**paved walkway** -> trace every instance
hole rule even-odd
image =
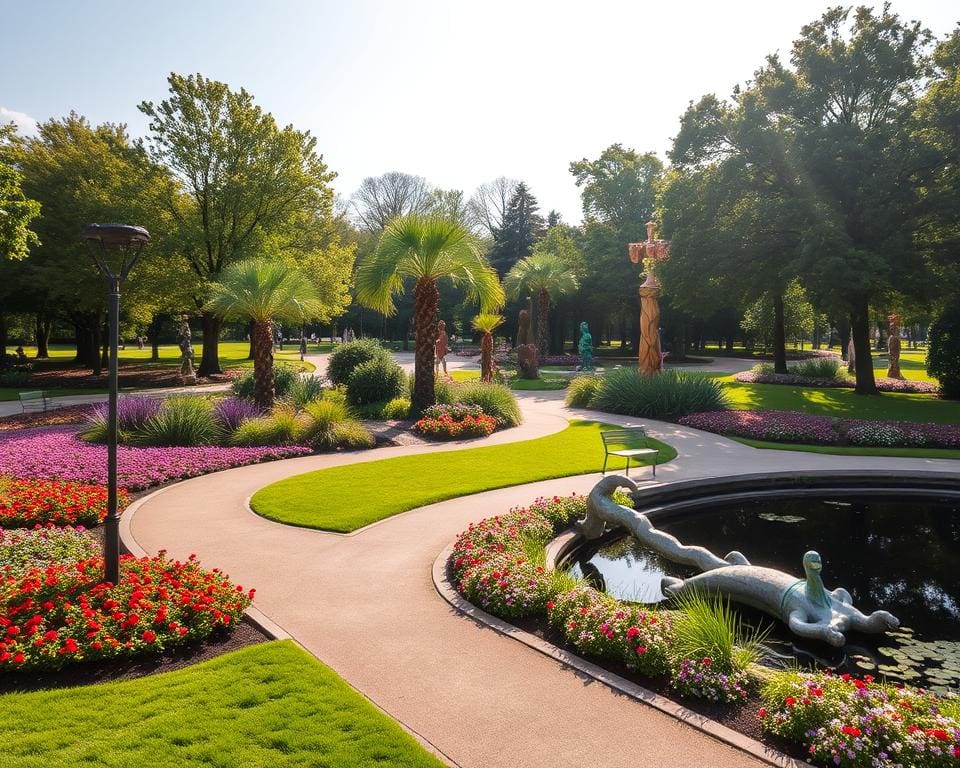
[[[312,456],[230,470],[180,483],[146,499],[127,522],[126,540],[150,552],[165,548],[179,558],[195,552],[203,562],[221,567],[241,584],[257,587],[257,607],[354,686],[457,765],[481,768],[600,765],[648,768],[760,766],[762,762],[726,746],[652,708],[645,706],[457,613],[435,592],[430,569],[437,556],[467,524],[542,495],[588,491],[600,476],[587,475],[498,490],[427,506],[386,520],[346,536],[279,525],[252,514],[245,504],[252,493],[267,484],[297,473],[345,463],[463,447],[447,444],[398,447],[351,455]],[[533,438],[563,429],[569,417],[584,416],[622,424],[645,424],[652,435],[677,447],[679,458],[657,470],[659,481],[788,468],[851,467],[912,467],[958,472],[958,463],[947,461],[822,456],[815,454],[757,450],[723,438],[676,425],[565,409],[561,392],[518,392],[526,419],[524,426],[491,435],[486,444]],[[357,504],[374,504],[390,487],[358,489]]]

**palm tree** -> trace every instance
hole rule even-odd
[[[537,346],[541,357],[548,353],[549,329],[549,310],[551,300],[577,290],[580,284],[573,269],[557,255],[542,250],[520,260],[511,268],[504,280],[504,286],[510,298],[516,298],[524,294],[536,294],[538,303]]]
[[[323,313],[323,305],[312,282],[297,269],[281,261],[253,258],[232,264],[221,273],[220,281],[211,285],[211,297],[203,308],[226,319],[252,320],[251,341],[254,352],[254,398],[261,407],[268,408],[273,405],[274,395],[273,347],[273,319],[288,319],[300,322]]]
[[[482,313],[475,316],[472,321],[473,329],[483,334],[481,344],[481,379],[485,382],[491,382],[493,371],[493,331],[503,323],[505,318],[501,315],[489,313]]]
[[[439,279],[448,278],[465,288],[469,298],[479,301],[482,312],[496,309],[503,305],[504,295],[495,271],[488,265],[477,237],[458,222],[436,215],[408,215],[395,218],[385,227],[376,250],[359,265],[355,282],[358,301],[372,309],[388,315],[395,311],[393,296],[404,292],[404,278],[414,279],[414,306],[416,330],[415,355],[415,379],[411,410],[415,415],[435,402],[434,362],[439,296],[437,285]]]

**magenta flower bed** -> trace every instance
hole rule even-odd
[[[808,377],[790,374],[761,374],[750,371],[745,371],[735,375],[735,380],[744,383],[754,383],[788,385],[822,388],[855,388],[856,384],[854,379],[832,379]],[[877,390],[883,392],[894,392],[920,394],[934,394],[938,392],[938,387],[930,382],[898,379],[882,377],[875,379]]]
[[[960,425],[852,419],[835,419],[825,416],[774,410],[720,411],[691,414],[679,420],[681,424],[710,432],[752,439],[779,442],[852,445],[879,447],[913,447],[960,448]]]
[[[40,478],[103,484],[107,481],[106,446],[88,443],[80,439],[73,428],[25,429],[0,435],[0,475],[21,479]],[[133,447],[120,445],[118,451],[119,485],[131,490],[138,490],[173,480],[177,480],[244,465],[309,454],[310,448],[302,446],[224,447]]]

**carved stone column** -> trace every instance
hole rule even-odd
[[[899,315],[893,314],[888,317],[889,328],[888,345],[888,363],[887,378],[904,379],[900,369],[900,359],[901,341],[900,337],[901,329],[901,320]]]
[[[646,281],[639,289],[641,300],[640,329],[639,368],[641,375],[653,375],[659,373],[662,369],[662,359],[659,330],[660,319],[659,300],[661,293],[661,288],[650,270]]]

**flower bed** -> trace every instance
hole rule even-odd
[[[58,528],[49,523],[47,527],[30,530],[19,530],[11,531],[0,528],[0,561],[3,565],[5,574],[19,576],[31,569],[45,568],[51,565],[75,563],[96,556],[101,548],[98,542],[86,532],[82,526],[76,528],[70,527]]]
[[[769,410],[752,411],[715,411],[692,414],[679,419],[679,423],[709,432],[766,441],[834,445],[849,445],[879,447],[909,447],[960,448],[960,425],[852,419],[835,419],[831,417],[793,412]]]
[[[448,439],[456,439],[488,436],[496,429],[499,423],[495,417],[486,415],[479,405],[458,404],[448,405],[436,405],[428,407],[424,412],[422,418],[414,424],[414,429],[427,437],[443,440]]]
[[[19,430],[36,427],[65,425],[82,423],[90,416],[91,406],[87,405],[74,406],[60,407],[43,412],[18,414],[10,416],[0,417],[0,431]]]
[[[98,556],[67,565],[56,565],[15,573],[9,568],[0,569],[0,672],[21,669],[56,669],[75,662],[161,653],[164,649],[194,641],[236,623],[254,596],[235,585],[221,572],[203,570],[193,556],[185,562],[168,560],[163,553],[154,558],[121,557],[121,583],[115,586],[102,582],[103,562]]]
[[[819,388],[855,388],[856,384],[855,379],[843,378],[839,379],[819,378],[789,374],[759,373],[752,371],[744,371],[735,375],[734,380],[745,383],[752,383],[790,385]],[[925,394],[934,394],[938,392],[938,386],[929,382],[881,377],[875,379],[877,390],[883,392],[891,392]]]
[[[47,429],[34,429],[0,435],[0,474],[20,479],[43,478],[105,484],[107,479],[106,446],[88,443],[80,439],[72,428],[55,427]],[[118,473],[120,485],[131,490],[138,490],[169,481],[187,478],[248,464],[309,454],[312,450],[305,446],[286,446],[238,447],[197,447],[143,448],[124,446],[118,447]]]
[[[761,724],[765,730],[805,745],[810,757],[825,764],[853,768],[893,768],[897,766],[923,766],[927,768],[958,765],[960,758],[960,707],[955,699],[944,699],[918,689],[896,687],[875,682],[871,675],[860,679],[848,675],[836,676],[828,673],[808,674],[792,672],[779,674],[763,691],[764,707],[760,710]]]
[[[28,528],[40,525],[74,526],[78,525],[95,526],[105,518],[107,510],[107,489],[102,486],[52,480],[36,480],[26,479],[8,480],[0,478],[0,528]],[[126,506],[128,499],[126,491],[120,488],[118,502],[121,509]]]
[[[539,360],[539,365],[574,366],[579,366],[582,362],[581,355],[564,354],[562,355],[549,355],[545,356]]]

